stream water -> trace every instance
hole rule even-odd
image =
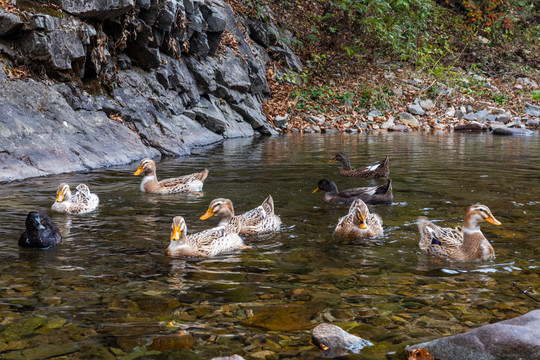
[[[150,195],[139,191],[140,177],[132,176],[138,164],[88,172],[35,178],[2,185],[3,208],[0,225],[0,357],[7,359],[82,358],[105,359],[138,357],[161,359],[179,353],[184,359],[201,359],[238,354],[248,359],[312,359],[323,355],[310,341],[311,328],[321,322],[333,323],[376,344],[346,358],[383,359],[400,352],[404,346],[470,330],[479,326],[515,317],[537,308],[537,303],[520,293],[515,284],[539,297],[540,177],[540,137],[498,137],[486,134],[457,134],[384,133],[367,135],[307,135],[229,140],[212,147],[199,149],[189,157],[164,159],[156,164],[159,180],[209,168],[210,174],[204,185],[204,195]],[[178,214],[185,217],[189,233],[215,226],[216,220],[199,221],[211,200],[220,196],[231,199],[238,214],[259,205],[269,193],[273,196],[276,211],[284,223],[280,233],[244,239],[252,248],[204,260],[169,258],[163,253],[169,242],[171,219]],[[331,237],[338,218],[347,213],[347,207],[325,205],[321,193],[312,194],[320,178],[333,179],[340,189],[379,184],[385,181],[339,177],[339,164],[328,162],[339,150],[349,154],[353,167],[370,164],[389,155],[395,202],[391,205],[369,206],[384,219],[384,237],[353,243]],[[416,219],[424,215],[444,226],[460,225],[465,209],[473,203],[485,203],[502,225],[482,224],[482,230],[497,252],[493,261],[462,264],[429,258],[419,252]],[[22,249],[16,245],[29,210],[51,208],[60,181],[74,186],[84,181],[101,199],[99,210],[83,215],[49,214],[64,236],[62,244],[47,251]]]

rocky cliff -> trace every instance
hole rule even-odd
[[[69,171],[79,171],[131,162],[146,157],[189,154],[191,148],[218,142],[225,138],[277,134],[264,115],[261,105],[270,95],[265,75],[270,60],[278,60],[298,72],[302,64],[282,39],[280,32],[268,19],[239,17],[230,5],[220,0],[57,0],[46,4],[29,0],[0,0],[0,167],[0,182]]]

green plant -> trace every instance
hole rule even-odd
[[[533,100],[540,101],[540,91],[532,91],[531,93],[531,97]]]
[[[495,94],[493,94],[492,98],[495,103],[502,105],[507,102],[507,97],[505,94],[497,93]]]

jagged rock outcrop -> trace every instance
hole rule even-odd
[[[29,0],[0,10],[0,152],[4,169],[0,181],[71,171],[76,171],[131,162],[146,157],[189,154],[191,148],[218,142],[224,138],[277,134],[262,112],[262,102],[270,96],[265,74],[271,54],[278,54],[295,70],[301,70],[301,63],[288,46],[275,37],[264,35],[265,31],[276,32],[272,25],[261,20],[236,18],[231,6],[221,0],[89,0],[57,0],[47,4]]]

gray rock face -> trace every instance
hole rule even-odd
[[[154,157],[159,155],[158,151],[144,145],[138,135],[126,126],[111,120],[104,113],[84,110],[76,111],[71,108],[60,93],[41,83],[30,80],[26,82],[13,82],[8,86],[0,81],[0,113],[4,115],[0,117],[0,142],[2,171],[0,173],[0,182],[35,176],[73,171],[80,171],[95,168],[128,163],[143,157]]]
[[[66,20],[62,19],[56,19],[49,16],[42,16],[37,19],[43,19],[44,33],[36,31],[31,32],[24,36],[20,42],[22,50],[29,56],[32,61],[41,63],[48,67],[59,70],[71,70],[77,61],[79,68],[83,66],[86,56],[86,51],[80,35],[83,28],[82,22],[71,19]]]
[[[55,0],[53,2],[62,8],[65,12],[82,17],[92,17],[101,19],[112,18],[119,16],[129,11],[134,8],[134,0],[95,0],[91,1],[81,0]]]
[[[4,11],[4,9],[0,7],[0,38],[5,37],[16,34],[23,26],[23,22],[20,17],[12,13],[8,13]]]
[[[77,171],[131,162],[146,157],[189,154],[191,147],[208,145],[226,138],[277,134],[276,130],[269,124],[262,110],[262,103],[270,94],[265,75],[269,54],[280,52],[294,70],[302,69],[300,60],[280,38],[292,40],[290,32],[282,31],[279,37],[263,39],[263,46],[253,44],[242,29],[230,5],[220,0],[168,0],[160,1],[138,0],[54,0],[63,10],[62,16],[52,16],[27,10],[24,24],[18,16],[0,11],[0,59],[9,65],[25,63],[37,71],[46,70],[48,80],[41,82],[16,80],[8,82],[6,74],[0,70],[0,102],[3,116],[1,125],[4,139],[0,139],[0,153],[6,165],[2,181],[69,171]],[[18,89],[20,95],[29,92],[28,103],[17,99],[13,89]],[[225,30],[233,37],[233,44],[221,41]],[[44,141],[36,141],[36,135],[49,134]],[[47,104],[38,112],[35,104]],[[15,138],[21,146],[14,148]],[[262,22],[263,27],[276,27]],[[88,18],[100,20],[94,24]]]
[[[540,310],[534,310],[520,317],[483,326],[465,333],[407,347],[407,352],[415,349],[424,348],[437,359],[446,360],[503,360],[536,359],[540,358]]]
[[[374,345],[369,341],[348,333],[340,328],[334,325],[323,323],[315,327],[312,331],[312,339],[313,343],[325,349],[340,348],[347,349],[355,353],[358,353],[365,347]]]

